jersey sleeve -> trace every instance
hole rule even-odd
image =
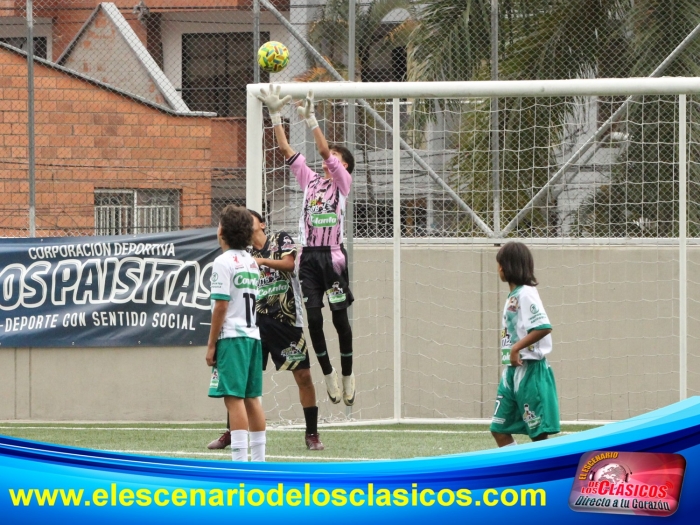
[[[305,189],[316,175],[317,174],[307,166],[305,157],[300,153],[296,153],[286,161],[300,186],[303,191]]]
[[[278,250],[279,248],[280,258],[281,258],[287,255],[292,255],[295,259],[297,254],[297,249],[296,245],[293,240],[291,235],[284,231],[279,233],[277,240]]]
[[[543,330],[552,328],[551,324],[538,293],[535,288],[530,288],[520,294],[519,309],[520,323],[528,334],[534,330]]]
[[[230,287],[232,280],[231,269],[220,260],[217,258],[214,262],[212,267],[210,300],[218,300],[229,301],[231,300],[230,291]]]
[[[349,194],[352,182],[352,178],[350,174],[337,157],[331,155],[325,162],[332,179],[337,186],[341,194],[347,197]]]

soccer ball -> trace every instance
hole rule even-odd
[[[262,45],[258,51],[258,63],[263,70],[270,73],[276,73],[281,71],[288,65],[289,59],[289,52],[286,46],[279,42],[271,41]]]

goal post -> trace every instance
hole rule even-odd
[[[326,401],[324,381],[316,381],[321,417],[327,421],[465,422],[489,420],[500,369],[497,359],[498,333],[505,292],[494,271],[496,250],[502,243],[517,239],[529,245],[534,254],[541,295],[555,327],[553,362],[565,421],[605,421],[628,418],[700,392],[700,352],[689,350],[688,341],[700,340],[700,329],[691,321],[700,318],[700,143],[700,78],[659,78],[460,82],[350,83],[283,83],[280,95],[300,100],[311,90],[317,102],[317,117],[330,142],[344,142],[347,108],[355,109],[357,132],[353,148],[356,156],[354,238],[355,305],[354,339],[359,399],[350,416]],[[297,234],[301,197],[294,179],[275,152],[274,138],[258,95],[265,84],[247,86],[246,206],[267,213],[269,227]],[[489,154],[490,99],[500,98],[500,219],[494,221]],[[272,375],[265,402],[283,422],[301,419],[294,405],[294,385],[282,373]],[[313,170],[321,171],[312,137],[290,106],[283,113],[293,149],[303,152]],[[325,330],[333,360],[337,359],[333,326],[328,322]]]

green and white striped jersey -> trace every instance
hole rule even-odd
[[[517,287],[509,294],[503,311],[501,343],[502,364],[510,364],[510,350],[514,344],[522,339],[533,330],[551,329],[551,325],[536,288],[531,286],[522,285]],[[551,333],[534,344],[520,351],[521,360],[541,360],[552,351],[552,342]]]
[[[255,339],[260,339],[259,330],[256,323],[256,296],[258,291],[259,269],[253,258],[247,251],[230,249],[216,258],[213,264],[211,280],[211,293],[212,311],[215,300],[229,301],[226,317],[218,339],[241,337],[249,337]]]

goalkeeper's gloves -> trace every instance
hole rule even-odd
[[[312,91],[309,91],[306,98],[302,101],[301,105],[297,107],[297,110],[299,117],[305,120],[308,127],[312,130],[320,126],[315,116],[314,107],[314,96]]]
[[[291,100],[291,96],[288,95],[281,99],[279,96],[281,88],[270,83],[269,92],[262,87],[260,91],[261,95],[256,95],[257,98],[267,106],[268,110],[273,126],[280,125],[282,124],[281,115],[281,109]]]

